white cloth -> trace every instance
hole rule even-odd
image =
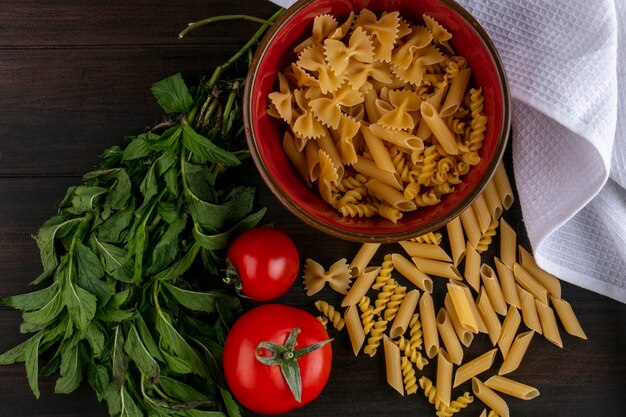
[[[501,55],[509,80],[512,98],[514,174],[524,221],[537,263],[545,269],[564,280],[626,303],[626,69],[626,0],[459,0],[487,31]],[[274,0],[278,4],[289,6],[293,0]]]

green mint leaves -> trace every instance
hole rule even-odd
[[[186,113],[190,111],[193,104],[193,99],[180,73],[178,73],[169,77],[154,84],[151,89],[153,94],[156,98],[158,103],[167,114]]]

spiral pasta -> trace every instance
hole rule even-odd
[[[422,169],[417,179],[417,183],[421,185],[430,185],[432,177],[435,173],[436,164],[439,157],[440,156],[436,145],[428,146],[424,151],[424,157]]]
[[[405,355],[401,360],[401,368],[403,376],[403,380],[405,388],[405,391],[407,395],[415,394],[417,391],[417,380],[415,374],[415,370],[412,364]]]
[[[381,289],[374,303],[375,305],[374,314],[381,316],[387,305],[391,299],[394,294],[396,289],[399,285],[395,279],[389,279]]]
[[[442,238],[442,234],[440,233],[436,233],[430,232],[423,235],[415,237],[416,238],[411,238],[410,241],[420,243],[425,243],[429,244],[440,245]]]
[[[376,207],[371,204],[367,203],[361,203],[359,204],[346,204],[337,208],[342,215],[348,217],[371,217],[375,215],[378,211]]]
[[[412,316],[409,325],[410,344],[413,349],[421,349],[423,344],[423,340],[422,336],[423,336],[421,320],[419,318],[419,314],[417,313]]]
[[[391,278],[394,268],[392,260],[392,254],[386,254],[382,263],[381,268],[375,282],[372,286],[372,289],[377,290],[381,289],[385,285],[386,285]]]
[[[472,119],[471,120],[471,130],[469,138],[469,147],[470,151],[478,151],[482,146],[485,135],[487,118],[483,113],[483,105],[484,99],[482,93],[482,88],[470,89],[470,110]]]
[[[328,318],[324,316],[317,316],[316,319],[322,324],[325,329],[327,328]]]
[[[404,299],[406,295],[406,287],[402,286],[397,286],[394,291],[394,294],[390,298],[387,304],[383,313],[384,319],[388,321],[392,321],[396,316],[401,304]]]
[[[385,319],[380,319],[375,322],[373,327],[370,332],[370,337],[368,338],[366,346],[364,348],[363,352],[371,357],[375,355],[383,337],[385,331],[386,331],[388,323]]]
[[[398,346],[404,355],[410,362],[414,363],[419,370],[422,370],[429,362],[415,347],[411,345],[410,341],[405,338],[402,335],[398,340],[394,341]]]
[[[366,335],[369,334],[375,322],[374,319],[374,306],[372,306],[370,302],[370,297],[365,296],[359,301],[358,306],[361,312],[361,321]]]
[[[395,223],[403,216],[401,211],[397,208],[393,207],[386,203],[381,203],[377,205],[376,204],[375,208],[380,216],[389,220]]]
[[[450,417],[454,414],[465,408],[474,401],[474,397],[468,392],[466,392],[451,402],[449,406],[442,405],[442,409],[437,411],[436,414],[439,417]]]
[[[479,253],[486,251],[492,242],[493,238],[496,234],[499,223],[498,219],[494,219],[490,224],[486,230],[481,236],[479,241],[475,249]]]
[[[342,330],[345,324],[345,323],[340,313],[330,304],[323,300],[317,300],[315,303],[315,307],[325,316],[331,321],[334,327],[338,330]]]

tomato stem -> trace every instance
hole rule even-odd
[[[297,360],[301,357],[322,347],[333,340],[331,339],[325,340],[299,349],[295,349],[297,336],[302,331],[298,328],[294,328],[290,332],[283,346],[281,345],[267,341],[263,341],[258,344],[255,355],[257,360],[263,364],[269,366],[278,365],[296,401],[301,402],[302,389],[302,385],[299,366]],[[273,354],[270,356],[259,356],[264,348]]]

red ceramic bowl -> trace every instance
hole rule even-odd
[[[510,130],[510,98],[505,74],[497,51],[485,32],[469,13],[452,0],[300,0],[285,12],[266,34],[256,52],[249,72],[244,95],[244,120],[247,139],[254,161],[265,182],[281,203],[307,224],[336,237],[361,242],[389,242],[403,240],[436,230],[458,215],[473,202],[491,178],[503,154]],[[282,149],[282,138],[286,128],[284,122],[267,115],[268,95],[277,88],[277,73],[296,60],[293,47],[309,36],[314,18],[322,14],[331,14],[340,21],[352,11],[358,12],[365,7],[377,13],[384,11],[399,11],[402,17],[413,22],[420,22],[422,13],[426,13],[433,17],[453,34],[451,42],[456,52],[468,60],[476,83],[483,88],[485,112],[488,118],[486,136],[480,151],[481,161],[464,176],[454,192],[444,196],[439,204],[407,213],[395,224],[381,217],[361,218],[344,217],[320,198],[317,187],[309,188],[291,165]]]

